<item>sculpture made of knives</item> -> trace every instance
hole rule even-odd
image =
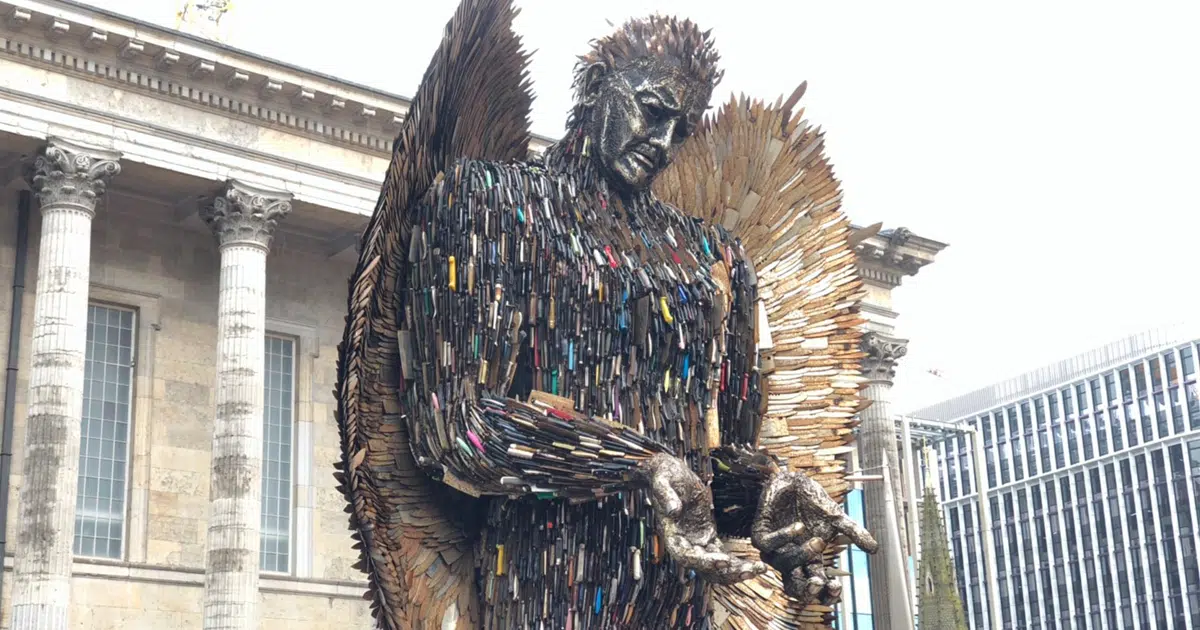
[[[376,621],[388,629],[802,627],[821,623],[841,589],[824,568],[837,546],[852,542],[872,552],[877,543],[834,502],[845,489],[838,452],[847,445],[860,400],[858,305],[861,294],[838,190],[816,134],[791,113],[800,91],[782,105],[732,102],[712,118],[702,117],[720,75],[711,39],[688,21],[660,17],[631,21],[580,59],[567,135],[538,158],[528,159],[529,87],[510,0],[463,0],[408,111],[351,281],[346,332],[339,350],[337,398],[343,457],[338,472]]]

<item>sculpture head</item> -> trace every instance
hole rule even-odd
[[[591,155],[610,184],[629,191],[647,190],[655,176],[667,166],[674,154],[699,123],[722,73],[717,68],[718,55],[708,32],[702,32],[689,20],[653,16],[628,22],[615,33],[593,43],[592,50],[580,58],[575,75],[575,104],[569,126],[584,136],[590,146]]]

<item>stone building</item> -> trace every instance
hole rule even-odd
[[[15,264],[19,255],[26,259],[14,368],[12,447],[2,627],[20,627],[23,581],[63,593],[75,628],[201,628],[207,546],[226,535],[261,530],[259,614],[263,628],[282,622],[297,628],[370,627],[362,581],[331,471],[339,443],[332,417],[335,347],[340,338],[356,237],[373,209],[395,131],[407,108],[405,99],[71,2],[0,2],[0,109],[0,339],[9,340]],[[261,458],[261,523],[245,523],[245,502],[223,496],[213,467],[237,476]],[[22,570],[26,540],[42,541],[49,571]],[[29,416],[52,420],[70,439],[26,427]],[[29,198],[27,234],[17,229],[23,198]],[[213,458],[214,423],[222,430],[224,451]],[[73,519],[74,541],[58,536]]]
[[[844,579],[844,593],[839,630],[874,630],[911,629],[916,608],[914,567],[919,553],[918,499],[920,492],[912,454],[913,440],[903,431],[897,431],[897,419],[888,406],[896,370],[907,352],[908,340],[898,335],[898,314],[893,308],[893,291],[932,262],[947,245],[901,228],[873,231],[858,227],[861,240],[855,249],[866,292],[862,312],[868,322],[863,340],[864,376],[869,380],[863,396],[872,403],[861,415],[856,450],[847,454],[850,469],[885,478],[854,483],[846,499],[849,514],[866,525],[880,542],[880,550],[869,558],[855,547],[844,552],[839,565],[853,574]]]
[[[944,541],[947,537],[939,502],[932,486],[924,490],[920,516],[922,537],[921,546],[927,552],[922,554],[916,589],[918,595],[920,627],[924,630],[968,630],[957,587],[953,563]]]
[[[261,627],[370,628],[363,581],[332,472],[339,442],[333,418],[336,345],[340,339],[356,238],[373,210],[394,134],[407,109],[406,99],[67,0],[0,0],[0,301],[0,355],[11,383],[3,390],[6,447],[0,451],[0,511],[4,518],[1,628],[23,628],[37,606],[54,627],[120,628],[201,628],[205,618],[235,617],[256,608]],[[886,232],[860,244],[869,268],[901,264],[920,240],[897,241]],[[885,294],[874,299],[886,311]]]

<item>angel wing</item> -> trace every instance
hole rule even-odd
[[[518,11],[509,0],[463,0],[448,24],[441,43],[425,73],[395,143],[375,211],[361,239],[359,263],[350,280],[347,322],[338,355],[337,418],[341,441],[341,458],[335,475],[348,502],[351,534],[362,557],[356,566],[367,573],[372,613],[379,627],[389,630],[460,629],[479,627],[468,523],[443,508],[445,488],[427,479],[412,458],[403,413],[397,330],[401,329],[396,301],[410,231],[405,212],[452,160],[461,157],[496,160],[526,159],[532,96],[527,71],[528,58],[511,26]]]
[[[823,133],[802,120],[803,111],[792,113],[807,86],[801,85],[787,100],[769,106],[760,101],[733,98],[713,116],[709,116],[655,183],[655,192],[663,200],[722,226],[741,239],[758,272],[758,298],[763,301],[769,326],[769,338],[760,324],[766,404],[758,431],[760,446],[817,480],[839,502],[847,490],[844,464],[837,456],[849,451],[856,414],[862,406],[861,329],[860,303],[864,294],[850,240],[850,222],[841,210],[841,187],[824,152]],[[823,628],[828,607],[812,605],[803,610],[784,596],[778,577],[773,572],[739,585],[715,586],[712,595],[719,628]],[[756,556],[757,552],[748,541],[729,541],[739,555]],[[827,559],[841,551],[831,548]]]

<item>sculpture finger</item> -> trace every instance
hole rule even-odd
[[[834,579],[827,579],[826,585],[824,590],[820,595],[820,601],[822,605],[831,606],[841,600],[843,589],[842,583],[838,580]]]
[[[804,601],[806,588],[804,588],[808,579],[804,572],[802,567],[797,567],[783,575],[784,590],[785,594],[800,602],[802,606],[808,603]]]
[[[823,538],[817,537],[810,537],[802,546],[805,563],[820,562],[820,561],[827,546],[827,542]]]
[[[878,543],[871,533],[857,523],[847,515],[843,515],[835,525],[835,530],[844,535],[854,544],[864,551],[873,554],[878,550]]]
[[[693,570],[698,575],[711,582],[723,584],[730,584],[746,580],[765,573],[768,569],[767,565],[760,561],[747,561],[719,551],[711,551],[711,545],[707,546],[694,545],[683,536],[670,536],[667,540],[668,551],[681,568]]]
[[[711,583],[722,584],[732,584],[754,578],[767,572],[769,568],[766,564],[760,561],[747,561],[729,556],[725,556],[728,560],[728,564],[722,563],[720,567],[712,570],[701,571],[697,570],[697,574],[701,576]]]
[[[759,526],[753,527],[751,539],[752,544],[761,551],[774,551],[789,543],[799,543],[808,536],[808,527],[802,522],[797,522],[770,532],[763,532],[763,527]]]
[[[651,479],[651,494],[655,509],[661,514],[668,517],[675,517],[682,509],[682,501],[672,485],[670,476],[660,468],[653,473]]]
[[[827,580],[820,576],[811,574],[813,564],[793,569],[785,582],[785,593],[798,601],[801,606],[806,606],[814,601],[821,592],[825,589]]]
[[[806,593],[810,601],[823,592],[827,585],[828,580],[826,578],[823,565],[819,563],[812,563],[805,567],[805,572],[809,575],[806,585]]]
[[[780,529],[775,533],[786,542],[801,542],[808,534],[809,530],[805,523],[801,522],[797,522]]]

